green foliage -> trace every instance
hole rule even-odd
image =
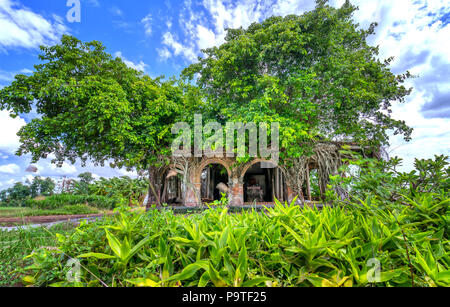
[[[411,199],[417,199],[420,204],[431,202],[435,204],[448,199],[450,188],[450,168],[447,156],[437,156],[433,159],[416,159],[414,164],[415,169],[409,172],[403,172],[398,169],[402,163],[402,159],[396,157],[387,161],[371,159],[363,159],[358,155],[352,152],[342,151],[352,158],[346,160],[347,164],[343,166],[339,171],[346,176],[332,176],[331,183],[334,191],[341,190],[347,191],[349,200],[354,201],[368,197],[376,198],[382,205],[389,206],[394,203],[412,206]],[[337,195],[330,190],[328,193],[332,200]]]
[[[158,162],[158,156],[169,153],[172,136],[169,124],[175,122],[183,104],[180,90],[170,81],[163,82],[159,78],[153,79],[129,67],[119,58],[113,58],[101,43],[96,41],[84,43],[73,37],[64,35],[58,45],[48,47],[42,46],[39,57],[41,64],[35,66],[35,71],[31,76],[17,75],[14,82],[0,91],[0,108],[12,111],[12,116],[30,112],[34,106],[39,116],[23,127],[18,134],[21,142],[18,155],[31,154],[33,162],[52,154],[56,156],[53,162],[60,165],[67,160],[74,163],[78,157],[83,163],[89,159],[95,163],[103,165],[108,160],[115,166],[137,167],[140,171]]]
[[[0,287],[6,287],[17,286],[23,284],[22,278],[25,276],[23,269],[31,264],[31,260],[24,260],[23,258],[34,251],[44,247],[52,247],[58,244],[56,236],[56,233],[64,233],[73,231],[73,226],[69,225],[58,225],[49,229],[39,228],[23,230],[21,229],[8,232],[6,231],[0,231]],[[49,266],[46,274],[49,276],[56,276],[52,272],[60,271],[55,267]],[[58,259],[51,258],[53,263],[57,263]]]
[[[221,198],[220,200],[216,200],[213,202],[208,205],[210,206],[228,206],[229,202],[228,198],[227,197],[226,193],[221,193]]]
[[[35,207],[43,209],[53,209],[68,205],[86,204],[101,209],[114,209],[118,203],[124,202],[131,205],[141,205],[147,193],[148,181],[144,179],[132,179],[128,177],[113,178],[109,179],[101,178],[99,180],[93,181],[92,173],[83,173],[78,176],[81,180],[69,180],[66,188],[72,192],[53,195],[55,184],[50,178],[43,179],[39,176],[34,178],[32,182],[27,184],[17,183],[11,188],[0,192],[0,205],[5,207],[22,206]],[[43,199],[35,200],[36,196],[45,196]]]
[[[41,209],[58,209],[63,207],[79,205],[80,204],[84,204],[98,209],[111,210],[118,206],[120,204],[120,200],[118,199],[102,196],[94,195],[78,195],[62,194],[58,194],[46,198],[42,200],[30,200],[26,201],[26,205],[29,207]]]
[[[13,187],[2,191],[0,191],[0,205],[10,207],[23,206],[25,202],[31,198],[34,198],[38,196],[48,196],[53,194],[55,187],[54,181],[50,178],[46,178],[44,179],[38,176],[33,178],[32,183],[28,180],[24,183],[16,182]]]
[[[315,9],[299,16],[271,17],[260,23],[254,23],[246,29],[228,29],[224,44],[204,50],[205,57],[183,71],[184,77],[195,78],[202,94],[209,100],[209,117],[221,122],[230,121],[280,123],[280,137],[283,157],[300,157],[309,151],[305,146],[298,148],[299,144],[309,144],[319,139],[346,138],[366,144],[388,143],[386,131],[391,129],[409,139],[412,130],[403,122],[390,118],[391,102],[404,102],[404,98],[410,91],[401,84],[411,75],[394,75],[389,69],[391,58],[382,63],[378,58],[378,48],[367,45],[367,37],[374,33],[375,24],[366,29],[360,29],[351,18],[357,8],[346,2],[342,7],[337,9],[327,5],[327,1],[320,1]]]
[[[101,178],[92,184],[88,186],[88,190],[90,195],[98,195],[118,199],[122,199],[131,205],[138,205],[143,203],[145,197],[148,190],[148,180],[142,179],[140,178],[136,179],[132,179],[126,176],[118,178],[117,177],[109,179]]]
[[[67,205],[52,209],[30,208],[29,207],[23,208],[4,208],[0,207],[0,217],[18,217],[43,216],[68,215],[78,215],[97,214],[101,212],[96,208],[91,207],[85,204],[78,204],[76,205]]]
[[[53,194],[56,186],[55,182],[50,178],[47,178],[43,179],[39,176],[35,176],[37,177],[34,177],[32,182],[30,186],[31,192],[31,197],[34,198],[38,196],[49,196]]]
[[[85,204],[77,204],[75,205],[66,205],[58,208],[52,209],[39,209],[32,211],[23,213],[23,216],[44,216],[65,215],[82,215],[97,214],[101,212],[96,208],[89,206]]]
[[[322,209],[296,206],[294,201],[290,205],[277,202],[275,208],[267,208],[265,212],[243,211],[233,214],[224,206],[212,206],[202,213],[189,215],[175,215],[172,211],[152,210],[146,213],[129,212],[123,209],[116,216],[91,224],[82,223],[73,234],[59,237],[59,248],[57,253],[48,252],[49,261],[65,261],[71,257],[82,259],[81,286],[231,286],[324,286],[328,287],[367,286],[450,286],[450,253],[449,228],[450,214],[447,157],[440,156],[432,160],[416,160],[416,172],[404,173],[393,171],[400,161],[378,162],[364,159],[347,161],[364,167],[350,176],[347,168],[345,176],[334,176],[328,195],[334,206],[326,206]],[[37,285],[74,286],[65,280],[64,269],[48,277],[45,267],[39,266],[38,258],[29,272]],[[348,198],[337,197],[336,189],[341,191],[345,188],[352,190]],[[374,258],[380,265],[380,275],[375,279],[373,263]],[[30,258],[40,257],[37,250]],[[377,180],[374,186],[373,177]]]
[[[373,208],[375,204],[362,202],[361,206],[325,207],[322,211],[277,203],[276,207],[264,213],[253,211],[229,214],[227,208],[219,207],[195,215],[177,216],[170,211],[153,210],[145,214],[123,212],[116,217],[93,224],[83,224],[70,236],[60,236],[59,252],[48,256],[64,261],[71,257],[78,257],[82,262],[81,285],[88,286],[196,286],[363,286],[409,286],[413,283],[420,286],[449,286],[448,273],[450,268],[449,243],[445,230],[446,224],[445,219],[420,220],[415,209],[399,211],[395,217],[388,209]],[[35,266],[31,271],[37,285],[50,285],[69,286],[73,284],[67,282],[63,271],[57,276],[47,277],[44,267],[39,267],[35,261]],[[381,266],[380,279],[375,283],[370,281],[371,268],[369,260],[373,258],[379,259]],[[440,206],[441,214],[448,220],[450,213],[447,206]],[[31,258],[39,257],[37,251]],[[407,254],[412,258],[410,264]]]
[[[318,170],[316,169],[310,171],[310,183],[311,195],[314,200],[319,200],[320,198],[320,194],[319,179]]]
[[[73,183],[74,189],[74,193],[77,194],[85,195],[89,194],[89,187],[90,185],[94,180],[93,174],[89,172],[85,172],[78,175],[79,181],[74,181]]]
[[[31,188],[27,185],[20,182],[16,182],[13,187],[8,189],[3,192],[2,197],[3,206],[21,206],[23,202],[31,196],[32,192]]]

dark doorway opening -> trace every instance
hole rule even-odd
[[[212,202],[216,200],[220,200],[224,192],[223,187],[228,187],[229,178],[228,177],[228,173],[226,169],[223,165],[217,164],[211,164],[206,167],[202,172],[201,177],[201,196],[202,202]]]
[[[247,170],[244,176],[244,202],[250,203],[251,202],[273,202],[275,198],[282,202],[286,201],[287,195],[286,185],[284,179],[281,169],[269,163],[260,163],[255,164]]]
[[[161,202],[170,205],[183,205],[183,183],[181,179],[174,171],[170,171],[164,181],[162,191],[161,198]]]

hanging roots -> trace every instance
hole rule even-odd
[[[281,167],[286,178],[285,178],[292,190],[304,200],[304,196],[302,190],[304,184],[306,179],[306,172],[308,167],[309,157],[300,157],[293,159],[289,159],[289,167]]]
[[[319,186],[322,196],[325,192],[329,181],[329,176],[337,174],[339,168],[342,164],[342,157],[337,146],[333,144],[325,144],[317,144],[314,149],[314,154],[310,157],[301,157],[288,160],[288,166],[281,167],[286,175],[286,179],[289,184],[295,193],[304,199],[303,188],[307,177],[305,176],[311,162],[318,166]]]
[[[333,144],[318,144],[315,149],[314,159],[318,166],[319,186],[322,196],[325,192],[329,181],[329,177],[338,173],[338,170],[342,164],[342,159],[341,155],[337,146]]]

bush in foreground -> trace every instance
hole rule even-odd
[[[357,174],[349,176],[350,169],[341,169],[342,175],[332,177],[327,195],[331,205],[320,209],[278,203],[274,207],[263,212],[247,211],[231,214],[226,206],[218,206],[197,214],[177,215],[170,211],[152,210],[146,213],[131,213],[125,208],[117,215],[96,223],[80,225],[75,232],[58,236],[58,248],[37,250],[28,257],[34,264],[28,269],[30,285],[42,286],[265,286],[450,286],[450,210],[448,157],[440,156],[433,160],[416,160],[416,170],[409,173],[397,172],[398,158],[388,162],[368,160],[354,161],[359,167]],[[81,263],[80,282],[69,282],[65,277],[70,268],[65,263],[76,258]]]
[[[176,216],[170,211],[152,211],[142,214],[123,212],[117,216],[95,224],[83,224],[71,235],[59,237],[59,250],[40,250],[29,256],[35,261],[30,269],[32,283],[37,286],[135,286],[368,286],[450,286],[450,260],[447,222],[450,217],[448,206],[436,204],[433,209],[437,217],[424,220],[415,207],[395,208],[391,210],[376,210],[373,203],[362,203],[357,206],[337,207],[327,207],[322,210],[280,204],[264,213],[252,211],[229,215],[226,208],[209,209],[201,214],[186,216]],[[69,269],[64,265],[72,258],[80,259],[82,265],[80,282],[71,283],[66,280],[66,274]],[[377,275],[374,271],[376,262],[380,264],[381,273]]]

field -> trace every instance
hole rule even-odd
[[[25,216],[26,215],[34,211],[34,212],[37,211],[30,208],[10,207],[0,207],[0,218],[17,217]]]
[[[27,217],[44,216],[63,215],[86,214],[97,214],[102,212],[95,208],[89,206],[83,205],[78,206],[64,206],[60,208],[56,209],[48,209],[48,210],[36,208],[16,208],[0,207],[0,218],[14,218]]]

